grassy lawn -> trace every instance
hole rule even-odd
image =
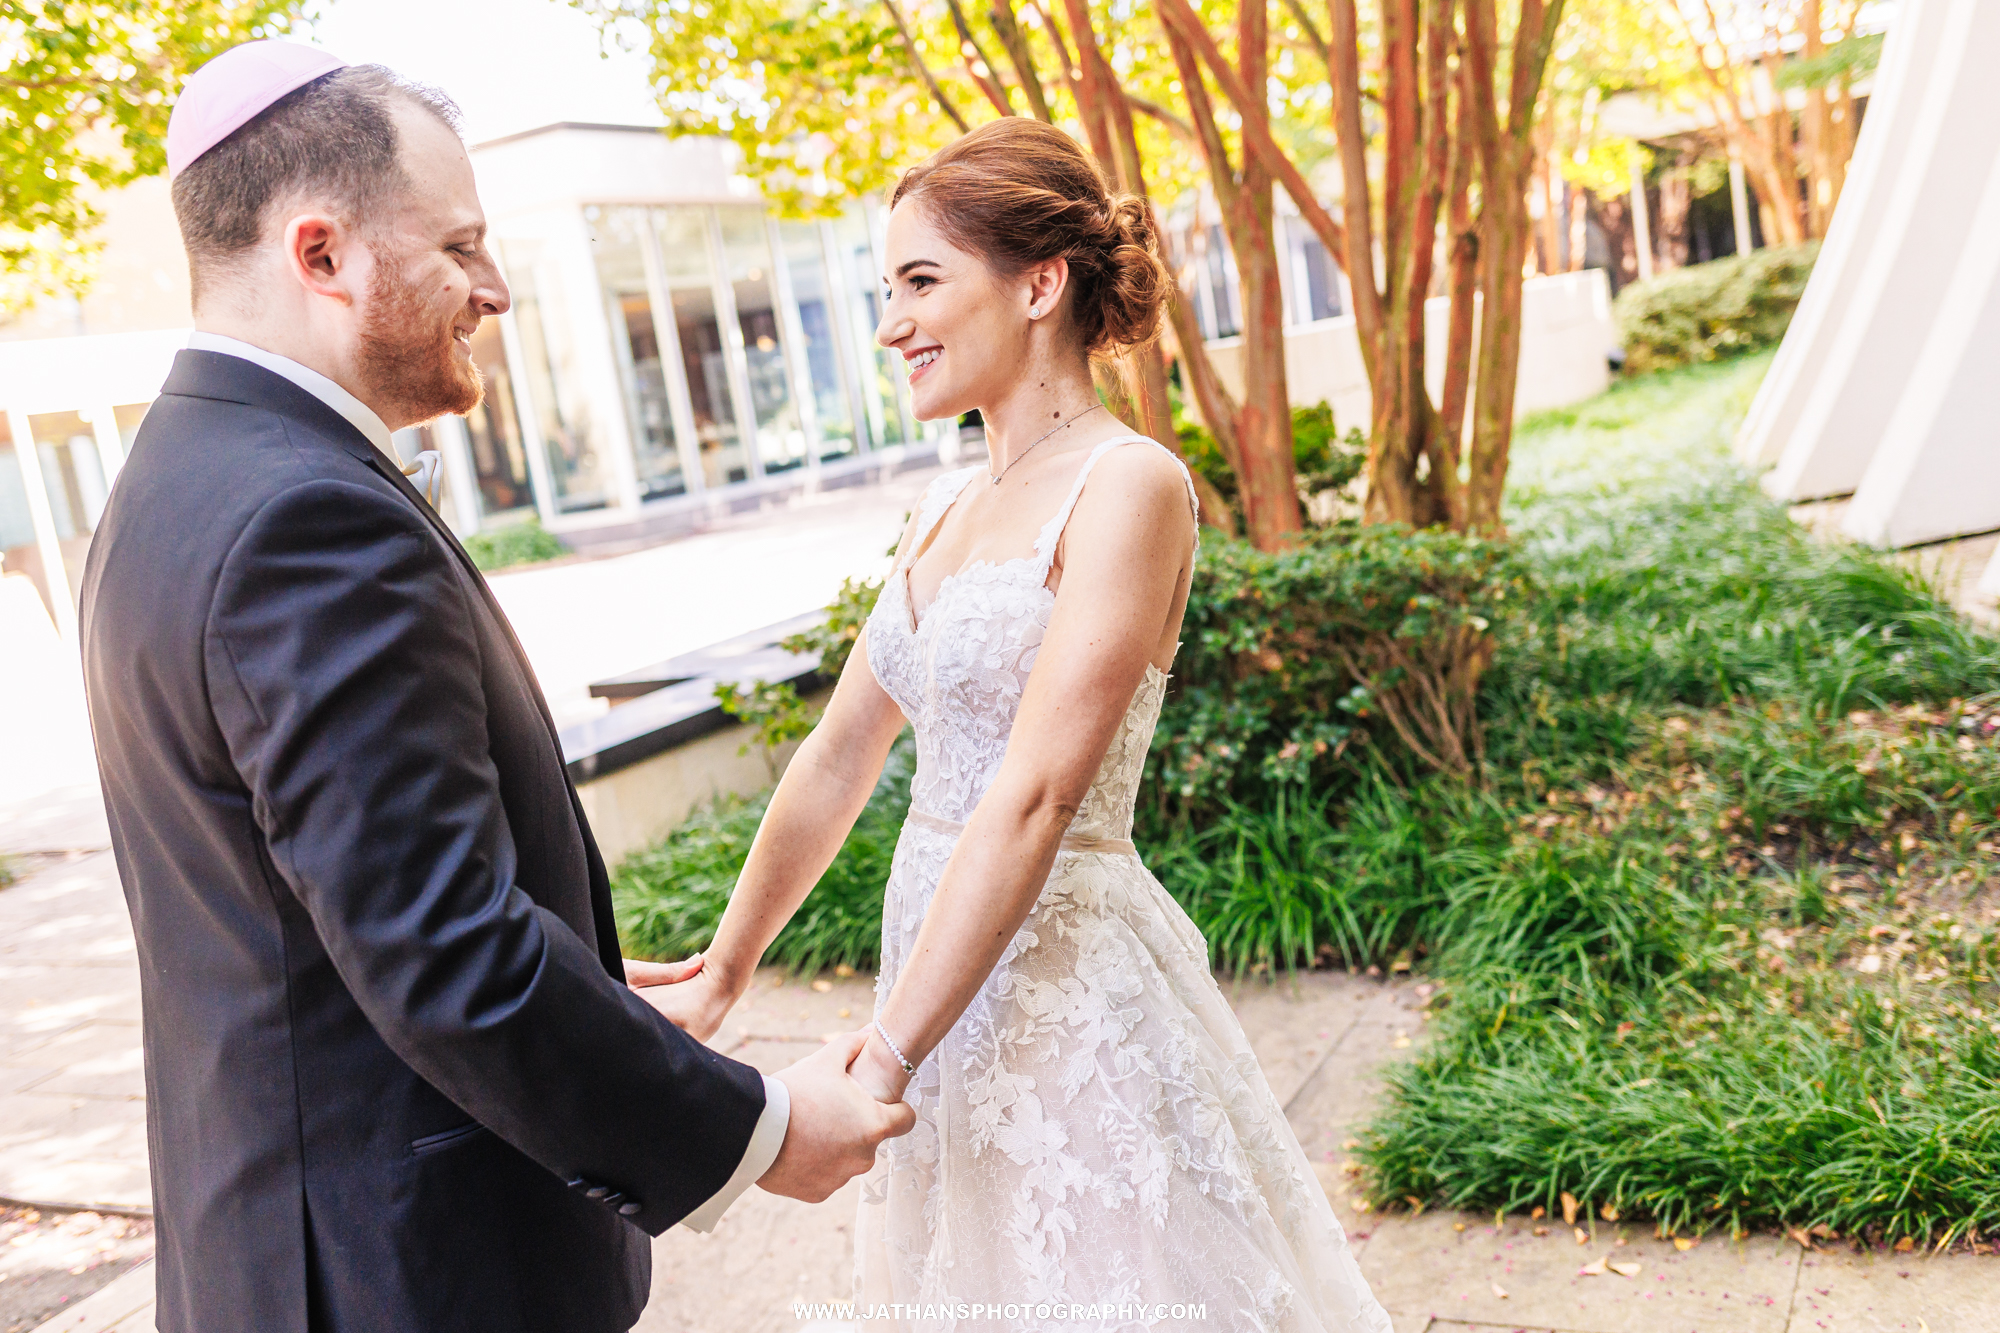
[[[2000,873],[2000,642],[1974,631],[1917,578],[1884,556],[1812,541],[1733,467],[1726,446],[1770,359],[1765,355],[1632,379],[1586,405],[1529,421],[1517,439],[1510,524],[1520,543],[1531,595],[1494,626],[1499,645],[1480,698],[1488,756],[1483,779],[1421,778],[1364,745],[1338,780],[1227,809],[1198,828],[1142,827],[1141,847],[1227,966],[1262,973],[1300,964],[1419,971],[1432,983],[1429,1043],[1393,1076],[1387,1105],[1357,1152],[1376,1203],[1561,1212],[1565,1193],[1597,1215],[1654,1218],[1666,1232],[1782,1226],[1880,1243],[1969,1242],[2000,1226]],[[725,803],[620,868],[615,887],[628,950],[674,957],[705,945],[763,810],[762,798]],[[835,865],[773,948],[773,961],[800,968],[874,964],[883,878],[909,788],[903,750]]]
[[[1878,1242],[1947,1243],[2000,1227],[2000,1015],[1996,801],[2000,803],[2000,644],[1972,630],[1915,577],[1874,553],[1812,543],[1729,466],[1725,443],[1766,365],[1760,358],[1629,382],[1576,413],[1536,421],[1521,442],[1513,519],[1542,585],[1533,615],[1509,627],[1486,700],[1500,760],[1485,793],[1463,792],[1425,827],[1417,792],[1406,802],[1428,889],[1411,932],[1440,984],[1429,1049],[1394,1077],[1389,1102],[1360,1153],[1375,1199],[1559,1212],[1566,1192],[1594,1211],[1654,1218],[1666,1232],[1777,1225]]]

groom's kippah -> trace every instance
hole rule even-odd
[[[348,62],[318,49],[286,41],[264,40],[241,44],[211,59],[186,80],[170,117],[166,146],[169,178],[177,177],[184,169],[280,98],[315,79],[346,66]]]

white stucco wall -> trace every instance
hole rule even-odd
[[[1523,287],[1523,339],[1517,386],[1517,415],[1567,405],[1604,391],[1611,381],[1607,356],[1616,343],[1607,276],[1599,269],[1527,280]],[[1340,429],[1369,429],[1371,400],[1353,316],[1344,316],[1289,328],[1285,334],[1288,392],[1294,405],[1331,404]],[[1434,400],[1442,393],[1450,300],[1438,297],[1426,304],[1426,378]],[[1220,378],[1234,395],[1242,392],[1242,338],[1211,341],[1207,346]]]

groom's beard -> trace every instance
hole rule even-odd
[[[378,253],[369,289],[369,305],[360,336],[359,367],[377,401],[403,408],[400,414],[418,421],[466,413],[481,404],[484,383],[476,364],[458,359],[453,332],[463,310],[455,310],[441,318],[431,313],[414,288],[400,279],[393,257]]]

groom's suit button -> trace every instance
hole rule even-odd
[[[609,1187],[602,1185],[593,1185],[585,1190],[586,1197],[596,1200],[601,1200],[611,1193]]]
[[[641,1211],[643,1206],[641,1202],[636,1200],[628,1200],[619,1206],[618,1211],[623,1216],[632,1216]]]

